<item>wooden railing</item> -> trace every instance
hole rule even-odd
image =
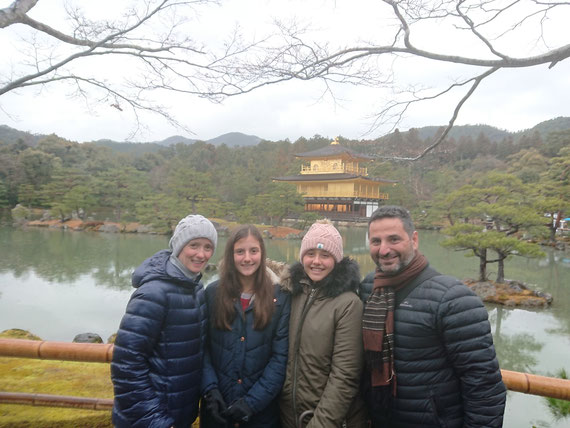
[[[48,341],[41,341],[17,339],[0,339],[0,357],[10,357],[29,358],[53,360],[88,362],[95,362],[110,363],[112,359],[113,344],[76,343]]]
[[[38,406],[59,407],[85,409],[90,410],[101,410],[110,411],[113,407],[113,400],[110,399],[68,396],[45,394],[11,392],[0,392],[0,403],[7,404],[16,404]]]
[[[113,344],[94,344],[59,342],[23,340],[19,339],[0,339],[0,357],[12,357],[57,360],[108,363],[112,360]],[[566,400],[570,401],[570,380],[542,376],[505,370],[501,370],[504,383],[508,390],[529,394]],[[113,400],[107,399],[61,396],[42,394],[6,392],[0,392],[0,403],[22,404],[59,407],[68,407],[98,410],[111,410]]]
[[[506,370],[501,370],[503,381],[508,389],[514,391],[529,394],[566,400],[570,401],[570,379],[566,379],[554,378]]]
[[[110,363],[112,359],[113,344],[72,343],[68,342],[39,341],[16,339],[0,339],[0,357],[11,357],[68,361],[89,362]],[[113,406],[113,400],[109,399],[41,394],[18,392],[0,392],[0,403],[11,404],[23,404],[37,406],[62,407],[110,411]]]

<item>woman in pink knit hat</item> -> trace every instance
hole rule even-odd
[[[361,325],[363,306],[356,292],[361,278],[357,262],[343,256],[343,244],[341,235],[329,220],[320,220],[313,224],[303,238],[300,250],[300,262],[293,264],[283,279],[282,286],[290,291],[292,296],[289,330],[289,353],[285,381],[280,398],[281,420],[283,428],[312,427],[366,427],[365,406],[358,395],[360,377],[363,366],[363,351]]]

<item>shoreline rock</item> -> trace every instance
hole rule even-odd
[[[546,308],[552,303],[553,297],[548,293],[533,290],[527,285],[522,282],[514,280],[505,280],[505,283],[497,283],[493,281],[487,281],[481,282],[470,279],[465,279],[464,282],[486,303],[492,303],[510,307],[537,308]]]
[[[41,341],[45,340],[29,331],[17,328],[13,328],[11,329],[7,329],[0,332],[0,339],[22,339],[29,340]],[[100,335],[96,333],[91,333],[81,333],[76,335],[70,343],[104,343]],[[114,333],[108,338],[106,343],[110,344],[115,343],[116,333]]]
[[[103,343],[103,341],[101,337],[97,334],[88,332],[89,333],[83,333],[77,334],[74,338],[72,342],[75,343]]]
[[[142,224],[135,222],[122,223],[105,221],[97,221],[89,220],[85,221],[74,219],[64,221],[52,219],[50,220],[38,220],[28,221],[17,225],[27,227],[35,227],[56,228],[75,231],[93,231],[107,233],[133,233],[156,234],[162,234],[166,235],[169,233],[161,233],[153,230],[151,226]],[[271,239],[301,239],[305,231],[284,226],[272,226],[270,227],[260,227],[264,237]],[[220,237],[229,235],[229,228],[214,221],[213,222]]]

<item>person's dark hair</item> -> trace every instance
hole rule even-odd
[[[374,221],[386,218],[397,218],[401,220],[403,224],[404,229],[411,238],[415,229],[411,216],[408,210],[404,208],[399,206],[394,206],[388,205],[386,206],[382,206],[375,210],[371,215],[368,221],[368,227],[370,227],[370,224]]]
[[[254,328],[259,331],[266,327],[271,319],[274,308],[272,283],[266,269],[266,251],[263,239],[258,229],[252,225],[244,225],[233,230],[226,244],[220,274],[219,286],[216,298],[216,307],[214,319],[214,326],[221,330],[231,330],[231,325],[236,315],[234,303],[241,296],[241,286],[234,260],[234,247],[236,242],[251,235],[258,241],[261,252],[261,263],[255,274],[254,283],[255,302],[253,307],[254,315]]]

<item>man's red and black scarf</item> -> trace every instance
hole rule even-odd
[[[402,289],[422,271],[428,264],[427,260],[421,253],[417,252],[411,262],[399,273],[392,275],[377,270],[374,279],[373,290],[366,304],[363,317],[363,338],[366,364],[371,373],[371,387],[382,386],[392,386],[392,395],[395,395],[396,385],[396,377],[394,371],[394,316],[396,292]]]

